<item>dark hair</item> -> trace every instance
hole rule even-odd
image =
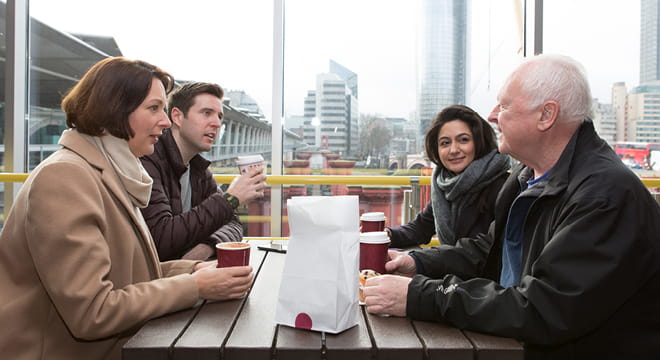
[[[101,136],[105,130],[114,136],[127,140],[134,135],[127,118],[144,100],[151,89],[153,78],[157,78],[163,83],[166,93],[170,92],[174,84],[174,79],[170,74],[151,64],[138,60],[129,60],[122,57],[111,57],[102,60],[93,65],[74,87],[69,90],[62,102],[62,109],[66,114],[66,123],[68,127],[77,129],[81,133],[93,136]]]
[[[194,103],[195,97],[201,94],[209,94],[217,97],[221,99],[224,97],[224,90],[217,84],[201,82],[194,82],[190,83],[187,83],[177,88],[169,95],[168,107],[171,117],[171,111],[175,107],[182,111],[185,116]]]
[[[472,132],[473,140],[475,144],[475,159],[481,158],[497,147],[495,132],[488,122],[472,109],[466,106],[460,105],[453,105],[445,108],[439,113],[435,117],[425,136],[425,148],[427,155],[431,161],[440,167],[444,167],[441,162],[438,151],[438,135],[443,125],[454,120],[460,120],[466,123]]]

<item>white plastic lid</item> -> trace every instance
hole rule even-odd
[[[388,234],[384,231],[379,231],[377,232],[371,232],[361,233],[360,236],[360,242],[363,243],[376,244],[389,243],[390,241]]]
[[[383,221],[387,220],[383,212],[370,212],[366,213],[363,213],[360,218],[361,221]]]
[[[258,154],[256,155],[238,156],[237,159],[237,165],[242,165],[265,161],[262,155]]]

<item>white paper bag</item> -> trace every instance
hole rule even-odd
[[[310,196],[290,198],[287,202],[290,237],[279,293],[275,317],[276,323],[289,326],[333,333],[338,333],[358,324],[358,283],[357,279],[359,262],[359,200],[357,196],[337,196],[333,197]]]

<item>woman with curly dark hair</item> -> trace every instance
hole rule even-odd
[[[446,108],[436,115],[425,137],[425,147],[428,157],[436,166],[432,175],[431,194],[431,201],[424,210],[419,213],[416,218],[407,224],[386,229],[390,236],[392,247],[407,247],[429,243],[433,234],[437,234],[441,244],[454,245],[461,237],[473,237],[480,233],[485,233],[494,217],[494,206],[496,195],[507,177],[510,164],[509,157],[498,153],[495,133],[489,123],[468,106],[454,105]]]

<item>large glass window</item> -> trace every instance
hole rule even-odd
[[[29,119],[29,164],[30,170],[57,148],[57,142],[65,124],[65,118],[60,108],[61,96],[96,62],[108,56],[120,56],[148,61],[171,73],[178,82],[201,81],[217,83],[225,89],[225,116],[219,138],[211,151],[201,155],[212,162],[213,173],[236,174],[235,160],[238,155],[261,153],[269,163],[272,157],[271,147],[272,36],[273,8],[271,2],[259,0],[181,2],[177,1],[142,1],[32,0],[30,4],[31,21],[31,37]],[[245,220],[264,223],[258,228],[268,228],[269,221],[267,217],[260,216]],[[265,208],[266,198],[260,207]],[[245,217],[248,209],[242,209]]]
[[[430,175],[432,165],[424,152],[424,135],[432,118],[447,105],[467,103],[486,117],[495,102],[495,94],[504,72],[499,70],[503,65],[514,64],[522,57],[521,21],[516,18],[523,9],[515,7],[515,2],[500,2],[478,1],[472,7],[470,1],[438,0],[412,0],[404,3],[394,0],[327,0],[321,1],[287,0],[285,10],[285,67],[284,90],[285,128],[303,135],[304,147],[284,152],[284,172],[291,174],[303,174],[407,176]],[[416,210],[426,206],[429,192],[414,193],[410,185],[392,186],[367,184],[359,186],[329,185],[312,185],[290,192],[323,195],[356,194],[360,196],[360,211],[384,211],[389,226],[400,224],[410,219],[405,210],[409,207],[406,201],[411,198]]]
[[[212,160],[215,174],[236,174],[234,162],[236,155],[262,153],[269,164],[276,158],[282,159],[284,175],[428,175],[432,166],[423,150],[424,133],[434,115],[448,105],[457,103],[469,105],[486,117],[496,101],[497,92],[505,77],[524,56],[532,54],[534,1],[460,0],[359,0],[284,0],[283,98],[274,101],[283,105],[283,153],[272,154],[273,64],[274,10],[279,1],[251,0],[138,1],[30,0],[28,120],[26,126],[28,171],[56,149],[57,140],[65,126],[59,103],[62,96],[93,63],[105,57],[118,55],[149,61],[172,73],[180,81],[209,81],[221,84],[227,92],[227,108],[220,139],[206,157]],[[653,58],[640,59],[640,42],[649,41],[644,31],[658,23],[641,8],[657,7],[652,0],[618,2],[553,0],[543,2],[543,52],[562,53],[575,58],[586,66],[598,104],[594,120],[602,136],[612,141],[633,140],[627,137],[636,129],[630,118],[645,124],[658,114],[634,109],[634,105],[657,93],[656,86],[640,86],[640,63],[646,64],[643,73],[653,75]],[[281,207],[284,215],[287,196],[354,194],[361,196],[361,211],[385,211],[390,226],[406,221],[401,206],[411,186],[358,185],[282,185],[282,204],[271,204],[269,195],[263,202],[242,210],[243,219],[249,224],[248,235],[270,235],[271,207]],[[428,191],[422,191],[416,206],[424,206]],[[282,217],[282,235],[286,235],[286,216]],[[4,59],[5,46],[0,47]]]

